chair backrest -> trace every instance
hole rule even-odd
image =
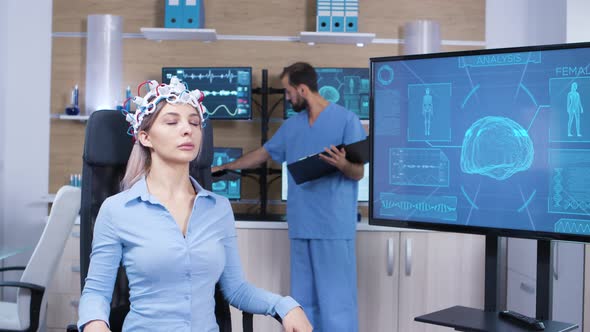
[[[80,210],[81,196],[80,188],[69,186],[64,186],[59,189],[54,200],[47,223],[30,259],[29,260],[20,280],[24,282],[35,284],[47,288],[50,283],[63,252],[67,240],[71,233],[71,230]],[[25,327],[29,326],[30,320],[30,291],[26,290],[19,290],[17,300],[19,316],[21,327]],[[44,304],[46,301],[46,296],[44,296]]]
[[[133,146],[132,139],[126,134],[128,126],[123,115],[119,111],[104,110],[92,112],[87,124],[83,160],[82,194],[80,248],[81,276],[82,289],[88,272],[90,260],[91,246],[95,220],[101,205],[107,197],[114,195],[120,191],[120,182],[125,172],[126,165]],[[198,157],[190,163],[190,172],[205,189],[211,189],[211,173],[210,168],[213,158],[213,135],[210,121],[203,130],[203,140],[201,150]],[[123,268],[120,268],[115,285],[111,306],[110,326],[112,331],[117,331],[121,329],[124,318],[129,309],[129,295],[128,282]],[[225,322],[229,321],[229,307],[222,297],[220,292],[216,292],[216,314],[219,324],[221,319]],[[220,331],[229,331],[221,328],[224,323],[220,323]]]

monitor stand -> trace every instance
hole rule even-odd
[[[485,247],[485,281],[484,310],[460,306],[456,306],[435,312],[416,317],[415,321],[455,328],[455,330],[462,331],[530,331],[530,330],[502,319],[498,315],[498,294],[499,290],[498,285],[499,262],[498,247],[499,236],[487,235]],[[552,297],[551,274],[550,264],[551,260],[551,240],[537,240],[537,271],[536,318],[544,322],[545,327],[544,332],[551,332],[572,331],[578,328],[577,324],[564,323],[551,320]]]

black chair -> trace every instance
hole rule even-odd
[[[124,116],[118,111],[106,110],[92,112],[87,124],[83,156],[83,173],[80,224],[80,270],[81,284],[83,289],[89,266],[94,223],[100,207],[104,200],[120,191],[120,185],[132,147],[132,138],[126,134],[128,126]],[[115,284],[111,305],[111,311],[109,322],[112,332],[121,331],[124,319],[130,308],[128,282],[124,268],[120,266]],[[212,127],[209,122],[204,130],[202,151],[197,159],[191,163],[191,175],[196,178],[205,189],[211,189],[210,165],[213,157],[213,138]],[[217,322],[221,332],[231,332],[231,319],[229,307],[217,284],[215,294],[216,306],[215,310]],[[252,332],[252,315],[244,312],[244,331]],[[66,331],[77,331],[76,325],[69,325]]]

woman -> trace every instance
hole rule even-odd
[[[146,82],[150,90],[144,98],[136,97],[132,100],[138,105],[136,112],[127,114],[127,120],[131,123],[130,132],[136,139],[122,183],[124,191],[105,200],[96,219],[90,267],[80,302],[78,326],[86,332],[109,331],[108,322],[112,292],[119,261],[123,263],[129,280],[131,309],[123,325],[123,331],[218,331],[214,311],[214,285],[219,281],[224,295],[233,306],[252,313],[281,316],[286,331],[312,331],[311,326],[299,304],[289,297],[283,297],[254,287],[244,281],[238,255],[233,215],[229,201],[225,198],[205,190],[189,175],[189,162],[197,157],[201,146],[204,108],[201,103],[203,95],[199,90],[190,91],[174,76],[168,86],[154,81]]]

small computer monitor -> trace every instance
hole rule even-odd
[[[319,67],[315,68],[318,78],[318,91],[322,97],[331,102],[340,105],[353,112],[362,120],[369,120],[369,103],[370,89],[369,68],[331,68]],[[286,95],[284,101],[284,117],[285,119],[295,114],[290,102],[286,100]]]
[[[176,76],[192,90],[197,89],[201,90],[205,96],[203,104],[207,109],[207,117],[211,119],[251,119],[252,115],[251,106],[251,92],[252,88],[251,67],[166,67],[162,69],[162,81],[168,84],[172,76]]]
[[[369,198],[369,165],[368,163],[364,165],[364,177],[359,181],[358,190],[358,202],[368,202]],[[288,171],[287,164],[285,161],[282,165],[282,174],[281,181],[282,179],[281,194],[281,200],[286,201],[288,197]]]
[[[239,200],[241,197],[241,175],[234,173],[230,173],[217,178],[213,178],[212,188],[213,192],[226,197],[231,200]],[[239,148],[215,147],[212,166],[217,166],[231,162],[241,157],[243,149]]]

